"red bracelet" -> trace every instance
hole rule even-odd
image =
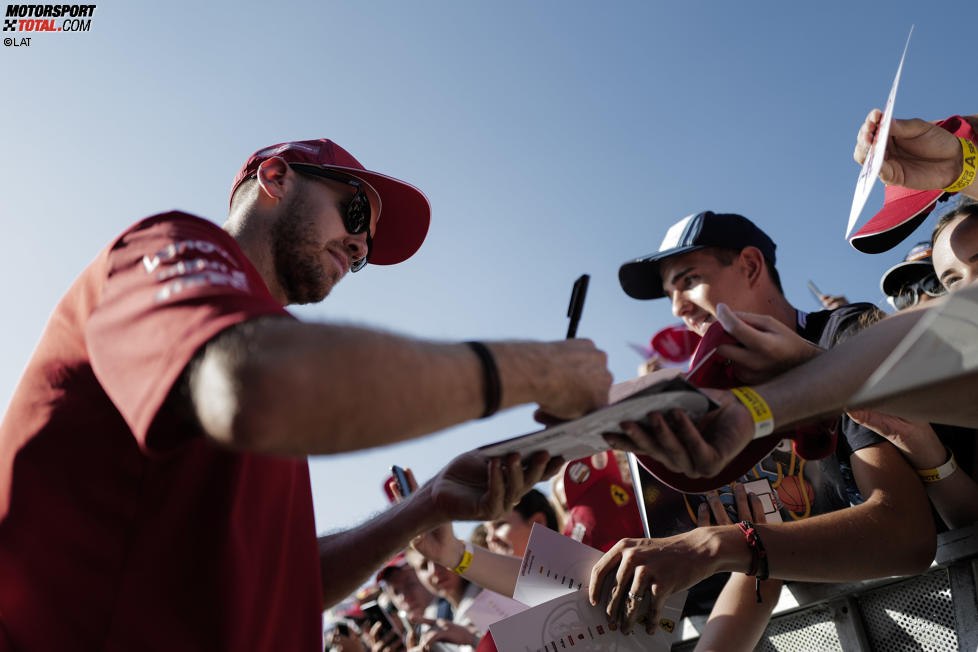
[[[747,573],[748,576],[755,576],[755,586],[757,597],[757,602],[761,604],[760,582],[769,578],[769,569],[766,551],[753,524],[746,520],[738,522],[738,526],[745,536],[746,541],[751,553],[751,563]]]

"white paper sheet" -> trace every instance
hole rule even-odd
[[[586,591],[576,591],[527,610],[508,619],[496,623],[489,628],[498,652],[560,652],[572,650],[576,652],[623,652],[668,651],[678,636],[682,604],[677,608],[668,601],[664,607],[660,619],[660,625],[654,635],[647,635],[643,626],[636,627],[631,635],[624,635],[617,628],[609,626],[607,617],[601,608],[590,606]]]
[[[651,636],[645,633],[644,626],[635,626],[633,634],[627,636],[608,624],[608,619],[602,608],[590,606],[586,591],[592,566],[602,556],[601,552],[539,525],[534,524],[513,597],[532,606],[525,611],[491,626],[493,639],[499,652],[555,651],[572,649],[584,652],[592,650],[617,650],[623,652],[650,650],[669,650],[678,633],[680,619],[686,596],[685,591],[670,597],[664,604],[656,633]]]
[[[861,168],[853,198],[846,234],[846,239],[850,235],[857,220],[865,205],[883,163],[887,140],[893,113],[893,109],[906,53],[913,30],[912,26],[887,100],[882,118],[878,126],[876,137]]]
[[[978,286],[970,286],[950,294],[939,308],[930,310],[892,351],[851,400],[854,405],[865,404],[978,371]]]

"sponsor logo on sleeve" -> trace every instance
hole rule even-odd
[[[155,298],[157,302],[167,301],[188,290],[204,286],[219,287],[229,287],[246,293],[250,292],[250,287],[245,273],[241,270],[238,262],[222,247],[206,240],[195,239],[173,243],[162,249],[152,256],[145,255],[141,261],[146,274],[154,275],[157,281],[163,285],[158,291]]]

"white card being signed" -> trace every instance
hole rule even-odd
[[[572,421],[564,422],[536,432],[483,446],[478,449],[488,456],[496,457],[516,452],[526,457],[537,451],[548,451],[553,457],[562,456],[567,460],[578,459],[610,449],[602,434],[610,432],[620,432],[620,422],[641,420],[650,412],[661,412],[675,408],[683,409],[693,421],[698,419],[714,406],[707,396],[678,378],[673,370],[671,379],[646,387],[639,383],[621,383],[626,389],[643,388],[612,404]],[[619,398],[621,393],[612,388],[611,399]]]
[[[640,624],[632,635],[624,635],[614,626],[610,626],[603,608],[591,606],[587,594],[591,568],[602,556],[602,552],[534,523],[513,597],[531,608],[490,627],[498,652],[525,652],[529,650],[617,650],[621,652],[647,650],[669,650],[676,634],[686,596],[685,591],[672,596],[665,602],[655,635],[649,636]]]
[[[668,651],[679,634],[682,601],[677,609],[671,598],[666,603],[659,617],[659,626],[653,635],[646,634],[644,625],[636,626],[631,634],[622,634],[616,625],[608,625],[608,617],[601,607],[592,607],[585,591],[574,591],[494,624],[489,629],[498,652],[559,652],[563,650],[574,650],[578,652],[593,652],[613,650],[617,652],[645,652],[649,650]]]
[[[859,174],[851,208],[846,234],[846,239],[850,235],[857,220],[863,209],[884,161],[885,150],[892,118],[895,99],[901,75],[904,60],[913,30],[912,26],[885,106],[884,112],[878,127],[875,140],[869,151]]]

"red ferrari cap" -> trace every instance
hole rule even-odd
[[[347,151],[327,138],[276,144],[253,153],[237,174],[232,185],[231,196],[244,180],[256,175],[259,165],[268,158],[279,157],[291,165],[320,167],[337,171],[365,184],[379,201],[379,212],[369,262],[373,264],[388,265],[399,263],[411,257],[419,248],[425,239],[430,221],[430,205],[424,193],[415,186],[383,174],[367,170]]]
[[[884,192],[884,207],[850,238],[849,242],[856,249],[864,253],[880,253],[890,250],[904,240],[920,225],[933,209],[938,200],[945,200],[957,193],[945,193],[943,189],[929,190],[915,190],[893,185],[886,185]],[[935,123],[956,136],[978,142],[969,122],[960,116],[955,115]]]

